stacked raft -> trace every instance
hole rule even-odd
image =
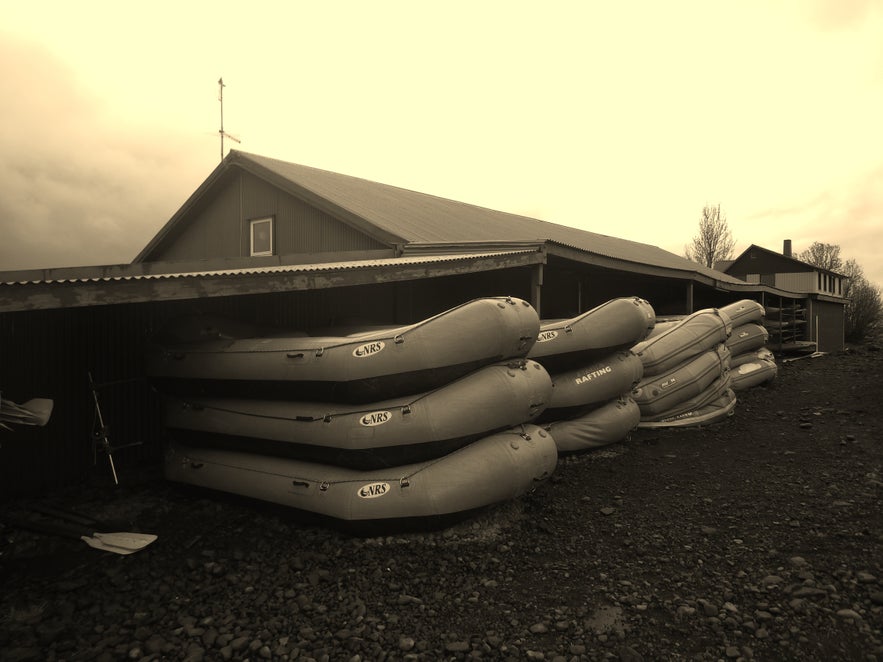
[[[732,414],[736,399],[730,384],[729,371],[730,352],[724,345],[732,330],[732,320],[722,309],[704,309],[668,325],[662,332],[649,337],[632,348],[644,365],[644,376],[632,392],[641,413],[638,427],[644,428],[704,425],[720,421]]]
[[[750,300],[743,300],[722,308],[733,318],[733,330],[726,343],[731,353],[730,366],[731,385],[734,391],[742,391],[771,380],[777,376],[778,370],[774,355],[766,347],[770,336],[764,324],[765,310],[761,304]]]
[[[733,414],[736,403],[736,393],[776,377],[777,369],[773,355],[764,348],[768,335],[763,325],[764,308],[756,301],[745,299],[717,309],[705,309],[688,316],[658,324],[648,338],[632,348],[644,364],[644,377],[632,393],[641,411],[640,428],[706,425],[721,421]]]
[[[339,335],[309,336],[300,333],[237,337],[209,324],[185,341],[163,342],[148,357],[148,372],[167,397],[164,414],[170,441],[165,467],[168,479],[256,498],[350,522],[385,522],[461,515],[522,494],[555,471],[558,450],[549,432],[532,423],[548,406],[553,386],[544,366],[526,357],[540,332],[537,312],[526,302],[512,297],[479,298],[410,326],[364,330],[344,329]]]
[[[603,446],[623,440],[637,425],[641,416],[637,404],[629,395],[643,375],[642,362],[629,348],[647,335],[654,326],[655,315],[651,305],[643,299],[633,297],[613,299],[574,318],[563,320],[551,320],[541,323],[538,340],[527,357],[542,364],[551,375],[553,386],[550,403],[537,420],[552,436],[560,453],[580,451]]]

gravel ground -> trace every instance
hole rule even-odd
[[[493,660],[883,660],[883,417],[883,353],[868,348],[782,364],[776,381],[741,393],[734,417],[707,429],[639,430],[621,444],[561,459],[553,477],[527,496],[441,530],[368,536],[348,534],[261,504],[185,489],[150,475],[125,477],[122,488],[92,487],[51,498],[159,535],[158,541],[136,555],[120,556],[93,550],[77,541],[5,530],[0,561],[0,660]]]

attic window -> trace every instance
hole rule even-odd
[[[273,255],[273,217],[255,219],[250,221],[250,256],[262,256]]]

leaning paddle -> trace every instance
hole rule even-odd
[[[9,525],[19,528],[47,534],[80,539],[91,547],[118,554],[127,555],[143,549],[157,539],[157,535],[126,532],[104,533],[86,529],[81,526],[73,526],[37,519],[31,519],[6,516],[5,520]]]

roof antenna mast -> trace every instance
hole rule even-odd
[[[220,103],[220,126],[219,133],[221,145],[220,156],[221,161],[223,161],[224,155],[224,141],[225,137],[237,143],[241,143],[240,139],[232,135],[225,132],[223,121],[223,89],[225,86],[221,77],[218,81],[219,87],[219,94],[218,98]]]

